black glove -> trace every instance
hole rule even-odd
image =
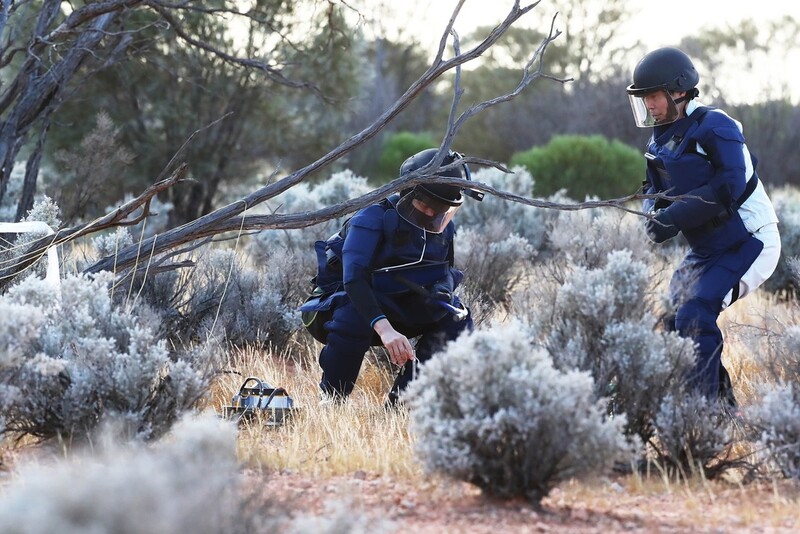
[[[444,302],[451,304],[453,300],[453,296],[448,285],[447,284],[437,283],[432,287],[429,298],[432,300],[436,300]]]
[[[646,225],[646,232],[648,237],[655,243],[661,243],[676,236],[680,231],[675,224],[673,219],[668,210],[663,209],[657,211],[653,218],[647,220]]]

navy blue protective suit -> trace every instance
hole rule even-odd
[[[660,201],[645,200],[644,211],[663,208],[691,246],[689,252],[674,274],[670,284],[670,295],[676,310],[674,326],[682,336],[689,337],[696,341],[698,350],[696,366],[690,378],[692,385],[709,398],[715,398],[720,393],[720,377],[727,374],[721,364],[723,341],[717,322],[726,294],[733,289],[736,298],[740,279],[761,253],[764,244],[748,232],[737,210],[755,188],[758,178],[755,174],[747,181],[745,170],[744,138],[734,121],[723,113],[697,106],[690,115],[671,124],[655,127],[647,150],[648,168],[644,193],[666,193],[671,196],[692,195],[698,198],[675,201],[665,208]]]
[[[453,267],[453,242],[455,227],[451,221],[441,234],[426,232],[400,217],[394,207],[399,194],[357,212],[346,224],[344,229],[326,241],[318,241],[315,245],[319,264],[316,280],[316,297],[308,300],[300,309],[306,312],[321,312],[324,318],[323,330],[317,338],[326,343],[318,358],[322,370],[321,391],[332,396],[345,397],[352,391],[368,347],[382,344],[373,329],[375,323],[385,316],[395,329],[410,339],[419,336],[415,351],[417,361],[423,363],[446,343],[473,326],[470,314],[462,321],[455,321],[450,312],[432,301],[431,293],[445,295],[451,305],[462,306],[453,292],[463,277],[461,272]],[[390,399],[395,399],[413,377],[416,363],[408,361],[398,376],[390,393]],[[380,273],[381,268],[404,266],[398,269]],[[411,281],[416,290],[410,289],[405,280]]]

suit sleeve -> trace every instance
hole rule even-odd
[[[357,311],[372,326],[377,321],[385,316],[379,305],[371,286],[371,275],[373,268],[372,264],[383,238],[383,211],[374,207],[370,207],[356,215],[351,220],[349,230],[344,242],[342,256],[344,288]]]
[[[746,186],[746,168],[743,149],[744,139],[736,124],[728,117],[714,112],[714,116],[706,119],[710,126],[699,140],[701,146],[706,153],[714,170],[714,175],[709,183],[685,194],[696,198],[688,198],[680,202],[676,202],[668,208],[673,219],[681,230],[689,230],[705,223],[726,210],[735,209],[733,201],[742,195]]]

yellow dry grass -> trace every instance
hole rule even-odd
[[[218,407],[229,404],[246,376],[254,376],[287,390],[297,407],[290,422],[278,427],[268,427],[265,419],[257,418],[240,424],[239,447],[240,457],[245,465],[272,471],[292,470],[315,476],[330,476],[361,471],[406,480],[417,480],[422,474],[421,466],[413,459],[413,440],[408,431],[408,414],[405,410],[385,409],[383,401],[392,379],[389,369],[375,362],[374,358],[365,358],[357,388],[344,405],[321,404],[318,385],[320,373],[316,363],[316,351],[321,347],[308,344],[299,346],[299,354],[272,354],[248,349],[232,351],[229,365],[240,374],[226,374],[217,381],[215,392]]]
[[[723,363],[730,373],[737,399],[744,406],[752,404],[758,396],[758,390],[761,385],[774,382],[776,377],[770,363],[774,356],[774,350],[771,345],[776,336],[780,336],[787,326],[798,324],[798,306],[794,302],[788,303],[771,294],[759,291],[735,303],[721,314],[719,324],[725,340]]]

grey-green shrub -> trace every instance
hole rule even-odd
[[[787,259],[787,265],[790,271],[794,284],[800,287],[800,256],[794,256]]]
[[[800,284],[793,279],[789,259],[800,256],[800,192],[795,188],[782,188],[770,193],[779,221],[779,228],[781,236],[781,256],[775,271],[763,286],[766,290],[775,292],[780,291],[788,291],[795,295],[799,294]]]
[[[548,233],[549,222],[556,218],[557,212],[550,210],[534,208],[520,203],[509,201],[487,194],[480,203],[469,197],[465,199],[456,216],[455,221],[459,232],[466,229],[480,231],[490,224],[501,224],[505,229],[505,235],[499,236],[503,239],[512,234],[522,237],[535,250],[539,250],[544,246]],[[529,197],[533,188],[533,177],[524,167],[516,166],[511,169],[513,173],[509,174],[494,168],[482,168],[472,174],[473,181],[483,183],[499,190],[525,197]],[[464,240],[460,235],[457,244]]]
[[[172,341],[185,343],[210,337],[237,345],[248,344],[282,346],[300,329],[301,323],[297,309],[311,289],[309,282],[316,271],[315,241],[326,238],[341,226],[345,217],[306,228],[287,230],[265,230],[253,237],[242,236],[232,249],[209,248],[194,258],[194,268],[159,273],[149,278],[144,284],[138,278],[132,285],[135,294],[158,312]],[[315,186],[299,184],[271,200],[268,206],[260,207],[271,212],[294,213],[315,210],[359,196],[371,190],[364,178],[344,170]],[[124,296],[132,291],[123,291]]]
[[[297,310],[307,284],[298,280],[294,256],[285,252],[276,252],[266,265],[260,263],[248,264],[242,255],[231,249],[207,248],[196,257],[194,267],[186,271],[160,273],[149,279],[139,297],[158,312],[172,342],[186,344],[212,339],[234,345],[281,346],[301,327]]]
[[[685,476],[700,472],[707,478],[715,478],[725,471],[743,464],[732,447],[735,442],[735,428],[730,417],[717,399],[709,399],[696,392],[686,391],[668,395],[663,399],[654,421],[657,439],[651,442],[654,447],[659,463],[669,471],[673,471]]]
[[[420,376],[410,386],[406,398],[411,408],[411,426],[416,438],[416,449],[427,470],[474,484],[490,495],[507,498],[526,497],[538,503],[559,482],[602,472],[618,460],[628,460],[632,447],[622,434],[624,416],[609,421],[604,415],[604,405],[593,396],[593,380],[587,372],[557,370],[545,350],[533,348],[528,329],[520,322],[514,321],[508,324],[462,336],[420,368]]]
[[[26,253],[30,244],[39,239],[46,236],[46,232],[36,231],[18,234],[14,236],[12,246],[7,248],[4,243],[0,248],[0,264],[5,269],[14,266],[21,261],[27,260]],[[37,221],[46,223],[52,230],[57,231],[61,224],[60,215],[58,207],[49,197],[44,196],[36,200],[31,210],[23,217],[22,221]],[[32,263],[27,272],[22,274],[23,277],[29,274],[36,274],[41,277],[45,276],[47,265],[47,255],[43,255]],[[0,219],[0,220],[13,221],[15,216],[15,211],[9,207],[9,213],[13,212],[8,219]],[[7,194],[5,198],[10,198]],[[0,212],[4,211],[0,207]]]
[[[455,264],[465,272],[464,287],[473,298],[483,299],[491,306],[508,303],[511,293],[526,276],[548,236],[548,222],[555,218],[555,214],[548,211],[501,199],[492,195],[486,195],[481,203],[467,197],[456,215],[457,235],[455,243]],[[512,175],[493,168],[481,169],[473,174],[473,181],[484,183],[497,189],[522,196],[530,196],[533,181],[531,175],[523,167],[514,167]]]
[[[509,235],[503,221],[493,221],[481,229],[466,228],[460,231],[455,246],[455,265],[465,273],[463,286],[472,295],[485,300],[494,305],[507,303],[510,297],[510,293],[529,271],[535,250],[525,239],[513,233]]]
[[[548,279],[543,268],[536,284],[516,294],[515,310],[529,321],[537,345],[545,348],[559,369],[566,370],[576,368],[590,373],[594,379],[595,395],[597,399],[613,394],[611,411],[628,415],[626,432],[647,440],[652,435],[654,414],[665,396],[681,388],[686,374],[692,367],[694,360],[693,342],[674,333],[658,331],[648,298],[650,280],[647,265],[633,259],[629,250],[609,252],[603,266],[587,268],[571,264]]]
[[[765,458],[773,463],[784,477],[800,479],[800,388],[797,383],[780,382],[762,387],[759,392],[759,400],[746,408],[748,423],[756,430],[758,447]]]
[[[748,423],[756,432],[759,444],[766,458],[772,461],[784,476],[796,479],[800,478],[800,325],[791,325],[779,336],[775,336],[772,348],[769,352],[767,364],[775,381],[759,387],[757,399],[753,404],[744,408]]]
[[[265,520],[257,525],[244,507],[243,490],[236,460],[236,428],[210,415],[196,419],[186,419],[177,424],[170,439],[151,447],[123,445],[111,439],[104,439],[97,443],[93,452],[85,451],[65,460],[21,466],[12,482],[4,487],[0,496],[0,531],[7,533],[41,534],[59,532],[64,534],[170,532],[251,532],[254,527],[277,527]]]
[[[92,243],[95,253],[100,257],[112,256],[116,254],[125,247],[133,244],[133,238],[128,227],[117,227],[114,232],[99,234],[92,238]]]
[[[310,291],[308,282],[312,276],[316,274],[317,262],[313,244],[318,240],[325,240],[340,229],[345,220],[353,214],[348,214],[342,217],[304,228],[287,230],[264,230],[248,242],[247,251],[255,263],[267,269],[275,269],[270,265],[275,259],[279,262],[284,261],[292,266],[291,271],[294,280],[288,281]],[[299,184],[270,201],[270,207],[284,213],[293,213],[316,210],[362,196],[372,190],[365,178],[346,170],[332,174],[328,179],[313,186]]]
[[[511,155],[510,164],[525,166],[533,176],[535,181],[534,193],[538,196],[548,196],[564,188],[570,197],[578,199],[595,196],[602,198],[614,198],[634,193],[640,188],[645,172],[645,160],[640,151],[617,140],[610,140],[600,135],[556,135],[545,145]]]
[[[0,308],[10,311],[0,315],[0,433],[26,434],[45,439],[59,436],[68,440],[91,434],[104,419],[111,418],[126,421],[129,435],[144,439],[151,439],[163,435],[182,413],[192,408],[206,392],[212,376],[217,355],[210,345],[172,355],[164,342],[158,338],[158,317],[145,309],[114,306],[108,291],[111,274],[104,273],[92,279],[70,275],[62,281],[60,302],[56,300],[51,286],[39,279],[31,277],[16,285],[0,298]]]
[[[548,249],[550,256],[561,257],[572,264],[592,269],[601,267],[605,264],[609,254],[619,250],[628,250],[633,261],[651,264],[657,260],[644,232],[644,219],[618,210],[606,209],[587,209],[576,211],[559,211],[553,221],[549,236]]]
[[[283,346],[300,330],[301,324],[298,308],[311,290],[310,281],[316,272],[317,263],[314,247],[315,240],[323,240],[339,229],[345,217],[305,228],[288,230],[265,230],[250,238],[243,236],[235,248],[208,248],[194,258],[196,264],[192,269],[155,274],[139,292],[141,282],[137,280],[133,285],[142,300],[157,310],[173,341],[185,342],[213,338],[237,345]],[[365,179],[347,170],[333,174],[328,180],[312,186],[301,183],[271,200],[265,209],[288,213],[312,211],[360,196],[372,190]]]

